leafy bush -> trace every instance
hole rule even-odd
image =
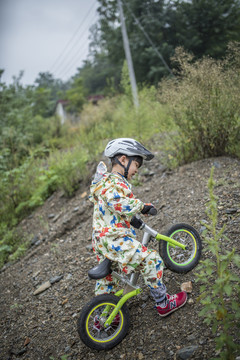
[[[240,150],[239,146],[240,136],[240,59],[240,44],[236,44],[229,47],[229,52],[225,59],[221,61],[217,61],[210,58],[204,58],[193,62],[193,56],[187,53],[181,48],[177,49],[175,58],[179,71],[178,76],[174,79],[163,81],[160,87],[159,100],[166,103],[171,113],[178,128],[178,132],[172,140],[175,147],[175,155],[180,163],[208,157],[229,154],[240,156]]]
[[[88,159],[86,152],[80,145],[72,150],[70,150],[63,152],[56,152],[51,155],[48,160],[49,172],[51,172],[53,176],[49,177],[52,179],[55,178],[57,184],[56,188],[62,189],[67,196],[71,196],[74,191],[78,186],[80,181],[86,179],[88,174],[86,166],[86,163]]]
[[[20,233],[18,233],[16,229],[9,230],[7,227],[2,224],[1,223],[0,230],[0,239],[1,237],[0,244],[0,268],[3,266],[6,261],[11,260],[15,260],[23,254],[26,250],[28,246],[26,240]]]
[[[236,250],[234,247],[231,252],[221,248],[221,240],[223,237],[225,241],[230,241],[224,234],[225,227],[217,230],[218,215],[217,212],[217,199],[214,194],[213,167],[211,173],[208,185],[209,188],[210,200],[207,206],[207,213],[210,224],[204,224],[207,228],[207,232],[204,237],[208,258],[200,263],[199,270],[198,279],[202,284],[200,288],[200,300],[203,306],[199,316],[204,316],[204,321],[207,325],[212,327],[213,334],[220,333],[216,338],[216,348],[220,353],[220,359],[225,360],[235,360],[235,356],[240,348],[234,341],[234,332],[239,325],[240,313],[240,308],[238,300],[240,294],[238,285],[240,279],[237,273],[240,267],[240,257],[236,254]]]

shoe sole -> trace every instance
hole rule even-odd
[[[185,305],[187,301],[187,297],[185,301],[182,305],[179,306],[174,309],[173,309],[167,313],[162,315],[162,313],[161,315],[158,311],[159,316],[161,317],[165,317],[169,315],[175,311],[179,309]]]

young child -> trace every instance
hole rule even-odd
[[[145,284],[150,288],[150,292],[156,303],[156,307],[160,316],[166,316],[179,308],[185,304],[187,300],[187,295],[184,291],[172,296],[166,293],[166,286],[162,283],[163,265],[162,259],[156,251],[143,246],[136,239],[136,233],[133,227],[130,223],[133,216],[139,213],[148,214],[149,210],[154,207],[152,204],[145,204],[140,200],[135,198],[131,190],[131,186],[128,181],[137,173],[144,159],[148,161],[155,156],[136,140],[129,138],[119,138],[109,142],[105,149],[105,156],[111,159],[112,167],[111,173],[107,172],[106,165],[102,162],[99,163],[95,176],[90,189],[91,194],[90,199],[94,204],[93,225],[93,248],[99,262],[102,262],[106,257],[113,261],[112,268],[119,271],[129,274],[136,270],[142,274]],[[117,280],[110,275],[96,282],[95,293],[97,295],[105,293],[114,293],[117,286]]]

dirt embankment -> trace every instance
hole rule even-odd
[[[195,300],[199,294],[199,284],[195,282],[194,271],[182,276],[168,270],[164,271],[164,280],[170,294],[179,291],[181,282],[192,281],[194,290],[189,295],[190,300],[185,307],[162,320],[157,314],[153,302],[146,287],[141,295],[128,302],[131,315],[131,326],[129,334],[120,345],[108,352],[96,352],[84,346],[79,339],[76,329],[76,322],[82,307],[94,294],[94,282],[87,279],[87,270],[95,264],[95,258],[89,247],[91,239],[92,206],[87,199],[88,187],[82,186],[72,199],[67,199],[57,193],[50,197],[42,207],[36,210],[32,216],[22,222],[21,227],[26,233],[31,234],[32,246],[23,259],[5,268],[0,273],[1,312],[0,319],[1,342],[0,347],[0,358],[4,360],[11,359],[36,360],[66,359],[70,360],[115,359],[175,359],[179,358],[208,359],[216,355],[214,340],[210,328],[206,326],[198,315],[201,305]],[[170,172],[158,163],[157,159],[147,166],[149,171],[140,174],[141,185],[134,188],[134,193],[144,201],[154,203],[159,211],[156,217],[149,218],[149,224],[161,232],[173,223],[183,222],[191,224],[201,232],[204,227],[199,222],[206,220],[205,207],[208,197],[207,183],[211,167],[215,166],[214,178],[217,184],[214,192],[219,198],[218,206],[219,212],[219,226],[226,224],[226,234],[231,240],[224,245],[228,249],[235,247],[239,250],[240,198],[240,161],[225,157],[200,161],[183,166]],[[37,296],[33,294],[42,283],[48,288]]]

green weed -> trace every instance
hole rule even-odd
[[[218,231],[218,221],[217,198],[214,194],[214,187],[213,174],[214,168],[212,168],[211,175],[208,184],[210,199],[208,203],[206,212],[209,219],[209,224],[204,223],[207,229],[207,233],[205,233],[204,238],[205,245],[209,255],[207,259],[201,262],[197,276],[197,280],[202,284],[200,288],[201,295],[199,299],[203,307],[199,315],[204,317],[204,321],[207,325],[212,327],[213,335],[218,332],[219,336],[216,336],[216,349],[221,356],[217,359],[228,360],[235,360],[235,356],[240,348],[234,341],[234,332],[240,324],[239,321],[240,317],[239,294],[240,294],[238,284],[240,279],[237,275],[237,271],[240,267],[240,257],[236,253],[235,247],[230,251],[223,249],[224,243],[221,247],[221,240],[230,241],[224,234],[225,226]]]

